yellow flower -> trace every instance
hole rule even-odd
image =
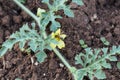
[[[56,32],[52,32],[51,37],[57,41],[58,43],[59,44],[51,43],[50,42],[50,46],[53,48],[59,47],[57,48],[61,49],[65,47],[65,44],[63,40],[66,36],[65,34],[61,34],[61,30],[59,28]]]
[[[47,11],[43,10],[45,9],[38,8],[37,11],[37,15],[38,17],[42,17],[42,15],[41,14]]]

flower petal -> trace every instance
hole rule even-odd
[[[55,38],[55,33],[53,32],[52,31],[51,38]]]
[[[60,35],[61,31],[59,28],[55,33],[55,35]]]
[[[64,41],[60,40],[59,43],[58,45],[57,43],[58,48],[61,49],[65,47],[65,45]]]
[[[60,36],[63,40],[66,36],[65,34],[61,34]]]
[[[50,45],[53,49],[56,48],[56,44],[50,43]]]
[[[40,8],[38,8],[37,11],[37,16],[41,17],[41,13],[45,12],[45,10]]]

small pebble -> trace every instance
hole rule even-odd
[[[40,63],[36,62],[33,64],[37,66],[37,65]]]
[[[64,66],[61,62],[59,65],[62,69]]]
[[[44,76],[46,76],[45,72],[43,75]]]
[[[91,21],[96,21],[94,20],[98,19],[97,14],[95,14],[91,17]]]

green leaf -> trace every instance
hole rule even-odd
[[[105,79],[106,77],[105,73],[101,70],[97,70],[94,75],[96,76],[94,77],[97,77],[99,79]]]
[[[117,57],[115,56],[110,56],[109,59],[111,61],[117,61]]]
[[[50,30],[52,31],[56,31],[59,27],[61,27],[60,23],[57,21],[55,20],[58,18],[63,18],[60,16],[54,14],[56,13],[48,12],[45,14],[44,14],[43,18],[44,17],[41,22],[42,26],[41,29],[44,30],[45,30],[45,29],[49,22],[51,22]]]
[[[108,42],[103,43],[108,46],[109,45],[111,44],[107,41]]]
[[[45,46],[45,49],[47,49],[51,51],[52,50],[51,46]]]
[[[47,56],[45,52],[43,51],[41,51],[35,55],[37,57],[37,61],[41,63],[44,62],[44,61]]]
[[[83,1],[81,0],[73,0],[71,1],[79,5],[84,5]]]
[[[32,40],[27,44],[29,45],[31,50],[34,52],[36,51],[38,45],[34,39]]]
[[[103,68],[107,68],[111,69],[111,64],[106,62],[108,61],[106,60],[116,61],[117,59],[115,56],[115,54],[120,54],[120,46],[116,47],[117,46],[113,46],[111,50],[108,50],[108,48],[96,49],[87,48],[85,49],[85,53],[79,53],[79,54],[75,56],[75,63],[77,64],[81,64],[83,66],[82,70],[85,70],[87,74],[90,78],[91,80],[95,77],[94,76],[99,79],[103,79],[106,78],[105,74],[102,70]]]
[[[61,16],[57,16],[53,14],[55,13],[50,13],[50,17],[49,18],[51,19],[48,19],[52,22],[51,25],[50,29],[51,31],[55,31],[60,27],[61,27],[60,23],[56,21],[57,18],[61,18]]]
[[[112,50],[111,48],[110,53],[111,55],[120,54],[120,44],[117,48],[117,46],[112,46]]]
[[[79,42],[82,48],[87,48],[88,46],[89,45],[85,44],[84,40],[80,39],[82,40],[79,40]]]
[[[75,64],[81,64],[83,66],[84,65],[83,61],[81,57],[82,57],[86,56],[82,53],[81,53],[75,56]]]
[[[51,31],[55,31],[61,26],[59,22],[56,21],[52,21],[52,23],[50,29]]]
[[[26,24],[21,27],[23,28],[20,28],[20,30],[12,34],[9,39],[4,42],[1,49],[0,50],[0,55],[3,56],[7,51],[8,50],[12,49],[12,47],[13,47],[15,43],[19,43],[19,48],[23,49],[26,43],[27,42],[28,42],[28,46],[30,46],[30,49],[35,52],[37,51],[35,50],[40,51],[41,51],[45,49],[47,47],[45,47],[47,43],[44,42],[47,41],[42,39],[44,38],[40,36],[42,35],[40,34],[36,31],[34,27],[33,26],[32,29],[27,25],[29,24]],[[32,25],[34,26],[34,24]],[[37,48],[38,46],[38,50]]]
[[[99,49],[94,49],[95,55],[93,57],[93,61],[95,61],[98,57],[99,54],[101,50]]]
[[[102,69],[102,65],[101,67],[100,63],[92,65],[89,69],[91,70],[87,72],[91,72],[91,74],[95,72],[92,70],[95,70]]]
[[[103,43],[103,44],[107,46],[111,44],[104,38],[106,37],[101,37],[100,39]]]
[[[107,61],[102,61],[101,66],[103,66],[105,68],[111,69],[111,67],[110,63],[105,62]]]
[[[106,41],[105,37],[101,37],[100,39],[103,43],[104,42]]]
[[[4,47],[3,46],[0,50],[0,56],[1,58],[4,54],[5,56],[6,51],[7,53],[8,48]]]
[[[120,69],[120,62],[117,62],[117,68]]]
[[[65,7],[63,8],[65,15],[67,15],[69,17],[74,17],[74,13],[73,12],[70,8],[71,7]]]
[[[104,48],[100,49],[102,50],[104,56],[107,56],[108,50],[108,48]]]
[[[9,49],[11,49],[16,42],[15,38],[14,40],[10,39],[12,40],[9,39],[5,41],[2,46],[4,46]]]
[[[67,15],[69,17],[74,17],[74,13],[73,12],[70,8],[71,7],[65,4],[66,0],[53,0],[50,4],[50,0],[42,0],[42,3],[48,4],[47,5],[49,9],[50,10],[46,11],[43,15],[42,13],[41,23],[42,27],[40,27],[40,29],[45,30],[46,26],[51,22],[50,30],[52,31],[56,31],[59,27],[61,27],[60,23],[55,20],[58,18],[62,18],[62,17],[57,15],[56,12],[60,10],[63,10],[65,15]],[[76,3],[80,2],[81,5],[82,3],[82,1],[80,0],[81,1],[77,0],[79,1],[74,0],[72,1]]]
[[[50,0],[42,0],[42,3],[47,3],[48,5],[49,1]]]
[[[84,45],[80,47],[84,48],[87,48],[89,46],[86,45]]]
[[[90,79],[91,80],[93,80],[93,75],[92,74],[88,74],[88,75]]]
[[[35,24],[36,26],[35,22],[32,22],[31,25],[34,30],[35,28]]]
[[[14,80],[21,80],[23,79],[17,78]]]
[[[19,42],[19,48],[22,49],[24,48],[26,41],[21,42],[23,41]]]
[[[83,77],[87,75],[87,72],[85,70],[79,69],[76,71],[76,75],[75,79],[78,80],[83,80]]]
[[[49,13],[45,13],[47,14],[44,14],[43,19],[42,18],[41,22],[42,27],[41,25],[40,27],[41,30],[45,30],[46,27],[50,21],[50,17]]]
[[[79,43],[82,45],[84,45],[85,44],[84,40],[81,39],[80,41],[79,39]]]
[[[52,31],[56,31],[59,27],[61,27],[60,23],[55,20],[58,18],[63,18],[60,16],[56,15],[56,12],[60,10],[63,10],[65,15],[67,15],[69,17],[74,17],[74,13],[73,12],[70,8],[71,7],[65,4],[66,0],[52,0],[54,1],[50,3],[50,0],[42,0],[43,3],[47,4],[47,5],[49,9],[48,11],[43,14],[42,15],[41,23],[42,27],[40,27],[40,29],[45,30],[46,26],[51,22],[50,30]]]
[[[43,3],[47,4],[49,9],[51,8],[51,6],[49,2],[49,0],[42,0],[42,4]]]

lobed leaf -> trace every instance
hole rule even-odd
[[[38,52],[35,56],[37,57],[37,61],[41,62],[40,63],[44,62],[44,61],[47,56],[45,52],[43,51]]]
[[[120,69],[120,62],[117,62],[117,68]]]
[[[74,17],[74,14],[72,10],[71,10],[69,6],[65,6],[61,9],[63,9],[65,15],[67,15],[69,17]]]
[[[41,24],[42,25],[41,29],[43,30],[47,29],[45,27],[51,22],[50,30],[52,31],[56,31],[59,27],[61,27],[60,23],[55,20],[58,18],[63,18],[55,13],[58,12],[56,11],[62,10],[65,12],[63,13],[69,17],[74,17],[74,13],[73,12],[70,8],[71,7],[67,5],[64,3],[68,0],[53,0],[53,1],[51,4],[49,0],[42,0],[43,3],[47,4],[47,5],[49,9],[50,10],[46,11],[43,15],[42,13]],[[82,1],[77,0],[79,1],[73,0],[73,2],[80,2],[81,5]]]
[[[29,41],[28,45],[29,45],[31,50],[35,52],[36,52],[37,47],[38,45],[36,41],[37,40],[32,39],[34,40]]]
[[[50,9],[51,6],[49,2],[49,0],[42,0],[42,4],[43,3],[47,4]]]
[[[7,53],[8,48],[4,47],[3,46],[0,50],[0,56],[1,58],[4,54],[5,56],[6,51]]]
[[[46,56],[44,52],[42,51],[47,48],[48,49],[49,48],[50,50],[49,45],[49,44],[51,41],[50,37],[49,39],[43,39],[43,38],[40,33],[35,30],[35,24],[32,25],[32,28],[29,27],[28,24],[26,24],[22,26],[22,28],[20,28],[20,30],[12,34],[9,39],[4,42],[1,49],[0,50],[0,56],[2,56],[9,50],[11,50],[14,45],[14,44],[19,43],[19,47],[22,51],[23,50],[26,43],[29,47],[34,53],[37,53],[38,56],[38,58],[37,56],[38,60],[42,60],[38,62],[42,62]],[[42,54],[38,53],[37,52],[42,52],[40,53]],[[44,58],[41,58],[42,56]],[[41,55],[41,57],[39,56]]]
[[[21,80],[23,79],[17,78],[14,79],[17,80]]]
[[[76,71],[76,75],[75,79],[78,80],[83,80],[83,78],[86,74],[87,75],[85,70],[79,69]]]
[[[101,70],[96,70],[95,74],[94,74],[96,78],[101,79],[105,79],[106,77],[105,73]]]
[[[24,48],[25,44],[26,41],[22,41],[24,42],[19,42],[19,48],[22,49]]]
[[[110,63],[105,62],[107,61],[102,61],[101,66],[105,68],[111,69],[112,68]]]
[[[107,46],[111,44],[106,40],[106,38],[105,37],[101,37],[100,39],[104,45],[106,45]]]
[[[79,5],[83,5],[84,4],[82,0],[73,0],[71,1]]]
[[[80,53],[80,54],[75,56],[75,61],[76,59],[75,63],[78,64],[84,65],[82,58],[82,57],[86,56],[82,53]]]
[[[84,76],[88,75],[90,79],[91,80],[93,80],[94,76],[95,77],[99,79],[104,79],[106,78],[105,73],[101,70],[104,68],[112,69],[111,68],[110,62],[109,64],[107,61],[108,60],[113,61],[117,61],[117,56],[116,58],[115,54],[120,54],[120,46],[116,47],[118,46],[113,46],[111,50],[109,52],[108,48],[96,49],[87,48],[85,49],[85,53],[81,53],[75,56],[75,63],[78,64],[82,65],[83,67],[83,68],[79,70],[84,70],[86,71],[84,75]],[[83,79],[79,79],[77,80],[81,80]]]
[[[110,56],[109,59],[111,61],[117,61],[117,57],[115,56]]]

